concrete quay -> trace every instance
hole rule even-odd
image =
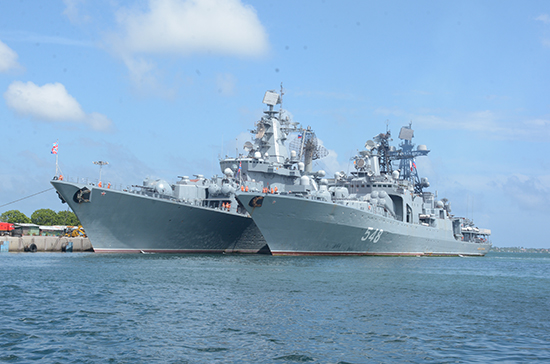
[[[92,246],[88,238],[78,237],[37,236],[24,236],[20,237],[6,236],[2,236],[0,239],[0,252],[84,252],[86,251],[93,252]]]

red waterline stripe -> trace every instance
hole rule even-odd
[[[480,256],[483,254],[475,254],[453,253],[382,253],[360,252],[303,252],[281,251],[272,251],[272,255],[279,256],[414,256],[412,257],[421,256]]]
[[[215,254],[223,254],[225,250],[196,250],[188,249],[190,250],[174,249],[141,249],[143,250],[135,249],[94,249],[94,252],[99,253],[159,253],[170,253],[175,254],[173,253],[186,254],[202,254],[206,253]]]

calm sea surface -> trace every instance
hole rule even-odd
[[[491,253],[483,258],[305,257],[173,255],[154,254],[122,255],[83,253],[1,253],[0,258],[0,362],[112,363],[288,363],[305,362],[328,363],[425,363],[550,362],[550,254]]]

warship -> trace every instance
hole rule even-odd
[[[234,157],[220,158],[219,162],[223,175],[206,178],[202,175],[183,176],[173,185],[162,179],[145,179],[142,184],[117,189],[109,183],[102,185],[100,164],[100,180],[93,183],[86,181],[70,181],[57,173],[51,181],[62,201],[68,203],[82,224],[96,252],[175,253],[270,253],[265,240],[246,210],[234,199],[237,191],[259,193],[263,191],[285,192],[290,185],[293,190],[305,191],[311,187],[303,182],[311,172],[311,164],[304,163],[306,150],[303,146],[308,135],[314,135],[311,128],[303,129],[299,123],[292,121],[288,113],[282,107],[282,88],[280,94],[274,91],[265,92],[263,103],[269,107],[251,131],[253,142],[246,142],[243,148],[245,153]],[[291,134],[295,136],[294,144],[303,152],[288,152],[287,141]],[[324,153],[320,145],[318,156]],[[280,105],[279,111],[274,109],[275,105]],[[316,176],[324,175],[321,170]],[[307,159],[313,160],[310,154]]]
[[[425,156],[430,152],[424,144],[416,147],[412,142],[414,132],[411,124],[400,129],[400,149],[390,145],[391,132],[387,130],[366,142],[365,148],[352,158],[355,170],[348,175],[338,171],[332,179],[316,178],[316,183],[308,185],[307,191],[288,191],[280,193],[265,193],[243,192],[237,193],[237,198],[248,211],[263,235],[273,255],[378,255],[401,256],[484,256],[490,249],[490,230],[476,227],[469,218],[452,216],[450,201],[424,190],[429,186],[428,178],[419,178],[415,158]]]

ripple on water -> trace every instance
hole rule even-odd
[[[550,361],[550,351],[547,344],[550,338],[550,259],[502,255],[477,259],[446,258],[308,257],[208,256],[57,254],[27,255],[1,255],[0,273],[11,278],[0,285],[0,297],[6,297],[0,317],[0,361],[23,362],[39,361],[65,363],[81,362],[232,363],[270,363],[321,362],[346,364],[367,362],[386,363],[492,362]]]

